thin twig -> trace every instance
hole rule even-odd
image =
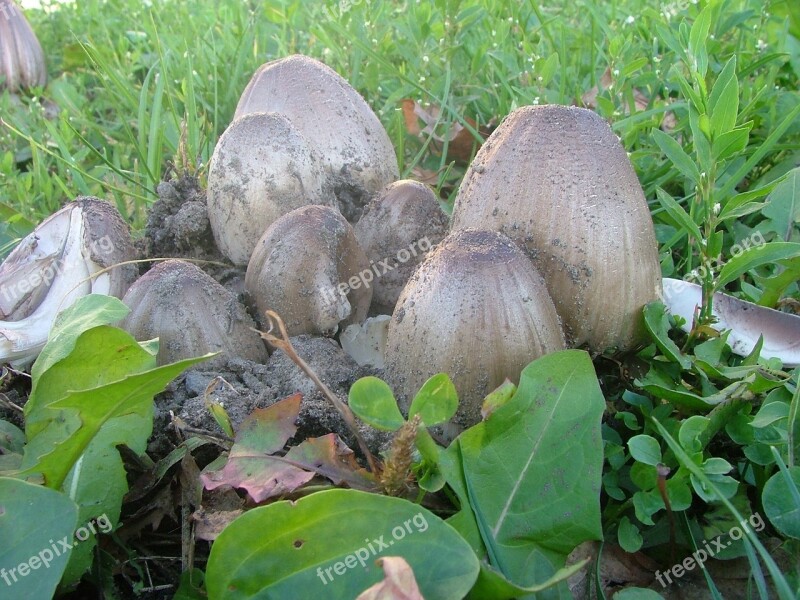
[[[267,332],[263,332],[256,330],[264,340],[286,353],[315,384],[322,393],[333,405],[343,418],[356,439],[359,446],[366,458],[370,471],[376,474],[380,472],[376,461],[366,444],[358,429],[353,413],[320,379],[304,360],[297,354],[290,341],[284,322],[276,312],[269,310],[264,313],[269,321],[269,328]],[[276,326],[280,333],[280,337],[273,335]]]

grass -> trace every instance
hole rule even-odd
[[[262,63],[297,51],[318,58],[336,70],[358,90],[378,114],[395,146],[403,177],[432,171],[447,205],[467,167],[407,132],[400,105],[405,98],[443,108],[437,134],[471,118],[480,125],[496,123],[516,107],[539,103],[578,104],[597,85],[596,110],[610,121],[630,155],[654,217],[663,274],[680,278],[757,234],[770,243],[800,241],[796,194],[782,204],[764,199],[800,161],[800,17],[793,1],[720,0],[711,4],[681,0],[649,1],[502,2],[497,0],[417,2],[306,2],[178,1],[81,0],[27,12],[49,58],[51,84],[20,99],[0,95],[0,215],[0,252],[63,203],[83,193],[113,200],[136,230],[141,231],[158,182],[173,173],[197,173],[202,181],[215,143],[230,121],[239,96],[254,70]],[[650,547],[666,540],[664,511],[653,525],[656,474],[653,466],[633,462],[626,449],[632,431],[652,436],[678,457],[684,485],[707,476],[692,461],[701,456],[714,469],[713,454],[722,452],[739,471],[738,510],[762,490],[783,459],[794,469],[795,417],[783,424],[788,443],[767,425],[757,429],[749,409],[740,401],[716,442],[686,455],[671,437],[689,422],[679,404],[651,406],[644,395],[621,390],[612,424],[625,422],[624,436],[606,438],[606,461],[614,467],[604,482],[606,512],[610,536],[622,536],[614,524],[623,513],[635,521]],[[783,246],[768,244],[762,263],[727,261],[722,282],[719,272],[707,272],[706,291],[723,282],[729,291],[771,306],[798,296],[799,259]],[[740,376],[709,374],[709,355],[717,352],[718,365],[746,367],[692,337],[681,350],[694,353],[692,372],[652,350],[644,359],[662,370],[658,385],[673,377],[672,395],[709,396]],[[753,413],[774,402],[790,403],[796,417],[799,396],[791,376],[772,365],[760,375],[780,373],[782,387],[770,387],[757,378],[750,403]],[[693,503],[691,535],[708,538],[712,510],[687,492]],[[783,453],[775,461],[764,448],[776,443]],[[730,482],[718,473],[709,471],[715,485]],[[720,138],[737,142],[733,151],[721,147]],[[660,415],[656,428],[647,423],[651,411]],[[797,556],[797,541],[785,544]],[[797,590],[796,572],[789,582]]]

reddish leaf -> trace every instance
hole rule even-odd
[[[290,437],[295,434],[297,428],[295,424],[300,408],[301,394],[297,393],[265,409],[257,409],[242,422],[226,464],[222,470],[203,473],[201,476],[205,489],[212,490],[226,484],[235,487],[245,489],[256,503],[260,502],[272,496],[288,493],[310,480],[314,475],[287,463],[283,458],[269,456],[282,449]]]
[[[441,109],[435,105],[431,105],[425,108],[411,99],[405,99],[400,102],[407,130],[411,135],[418,136],[430,137],[434,140],[437,151],[441,152],[444,143],[448,141],[447,160],[457,160],[463,162],[469,162],[473,155],[480,147],[482,143],[492,130],[491,126],[481,127],[473,120],[469,118],[464,119],[468,125],[480,135],[480,140],[476,139],[473,133],[466,127],[458,122],[451,123],[446,136],[438,135],[436,131],[437,123],[441,125],[440,117]],[[419,128],[419,120],[425,124],[424,128]]]
[[[321,437],[306,440],[298,446],[291,448],[285,457],[294,464],[315,472],[331,480],[334,484],[338,485],[344,482],[351,488],[363,490],[370,490],[375,488],[374,478],[358,464],[352,451],[336,434],[332,433]]]
[[[384,579],[361,593],[355,600],[424,600],[416,581],[411,566],[400,556],[387,556],[376,561],[384,570]]]

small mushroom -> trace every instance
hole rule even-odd
[[[254,112],[275,112],[285,115],[321,156],[327,176],[334,189],[342,213],[350,222],[355,222],[371,196],[400,176],[394,149],[385,130],[375,114],[360,95],[337,73],[322,63],[307,56],[293,55],[262,65],[254,74],[240,98],[235,114],[235,119]]]
[[[545,279],[572,346],[587,345],[595,353],[609,349],[630,350],[643,340],[642,307],[660,296],[661,279],[658,249],[651,216],[636,174],[620,141],[603,119],[590,110],[552,105],[522,107],[509,115],[481,148],[464,178],[453,207],[453,230],[478,226],[505,233],[526,249]]]
[[[0,89],[4,88],[12,92],[27,88],[47,85],[47,72],[44,54],[41,46],[35,34],[17,4],[10,0],[0,0]]]
[[[373,296],[370,315],[391,314],[406,283],[427,252],[442,240],[448,230],[448,220],[431,189],[420,182],[409,180],[401,180],[388,185],[366,208],[354,229],[356,237],[371,263],[375,265],[380,275],[372,282]]]
[[[161,365],[211,352],[221,352],[228,357],[237,357],[260,363],[266,362],[268,355],[260,336],[252,329],[255,325],[235,296],[197,266],[181,260],[168,260],[159,263],[133,284],[122,301],[132,310],[120,325],[139,341],[159,338],[160,342],[157,363]]]
[[[389,325],[385,358],[387,373],[403,408],[407,409],[414,395],[428,378],[442,371],[450,375],[458,392],[460,402],[454,423],[460,427],[467,427],[480,421],[482,399],[507,378],[517,381],[523,368],[538,356],[565,348],[564,338],[556,311],[542,279],[527,256],[505,235],[490,231],[466,229],[451,234],[425,259],[411,278],[402,293]]]
[[[124,265],[105,270],[113,265],[133,259],[135,255],[128,226],[112,204],[90,197],[80,197],[43,221],[33,232],[23,239],[0,266],[0,362],[12,361],[22,366],[34,360],[44,346],[57,314],[70,306],[79,298],[90,293],[122,296],[134,280],[136,271],[132,265]]]
[[[262,316],[266,310],[274,310],[282,317],[290,336],[306,333],[332,335],[341,327],[365,321],[373,291],[368,285],[374,274],[364,252],[357,243],[351,226],[336,209],[323,206],[307,206],[296,209],[275,221],[259,240],[248,266],[245,279],[245,288]]]
[[[246,265],[258,240],[267,228],[279,217],[298,207],[310,204],[334,205],[335,199],[326,182],[320,159],[307,140],[286,117],[273,113],[257,113],[246,115],[232,123],[219,139],[209,165],[207,197],[208,215],[216,243],[220,251],[237,265]]]

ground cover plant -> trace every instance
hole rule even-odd
[[[196,360],[156,366],[157,345],[138,342],[113,325],[127,311],[119,301],[91,295],[64,313],[30,376],[4,368],[0,444],[0,504],[13,519],[0,520],[8,544],[0,551],[0,567],[18,567],[11,588],[18,597],[99,594],[109,597],[247,598],[270,593],[278,597],[355,597],[376,583],[415,599],[408,566],[424,598],[570,597],[570,593],[612,597],[797,597],[800,592],[800,468],[797,464],[800,394],[797,369],[759,356],[760,346],[742,358],[713,327],[714,292],[723,291],[766,307],[797,313],[800,292],[800,13],[789,1],[511,3],[487,0],[423,2],[152,2],[81,0],[27,11],[49,60],[50,84],[18,96],[0,95],[0,253],[5,256],[39,221],[79,194],[111,200],[140,237],[162,180],[196,179],[204,189],[211,155],[253,70],[267,60],[299,52],[319,59],[341,74],[379,115],[396,151],[401,174],[433,185],[446,212],[451,211],[458,184],[481,142],[513,109],[530,104],[575,104],[592,108],[610,122],[635,167],[655,224],[662,275],[700,284],[704,303],[695,323],[683,323],[657,301],[643,308],[648,342],[634,354],[591,356],[580,349],[553,353],[529,364],[517,385],[507,383],[487,398],[487,418],[446,446],[427,430],[452,418],[459,399],[446,374],[428,380],[402,416],[388,384],[371,375],[349,384],[349,407],[338,404],[347,424],[367,423],[393,440],[380,456],[355,434],[350,449],[334,433],[296,438],[301,398],[293,395],[232,424],[232,405],[213,402],[216,380],[201,394],[216,422],[215,429],[182,428],[183,441],[153,460],[145,453],[154,422],[154,396]],[[81,530],[92,534],[69,550],[54,542]],[[272,340],[293,355],[274,318]]]

